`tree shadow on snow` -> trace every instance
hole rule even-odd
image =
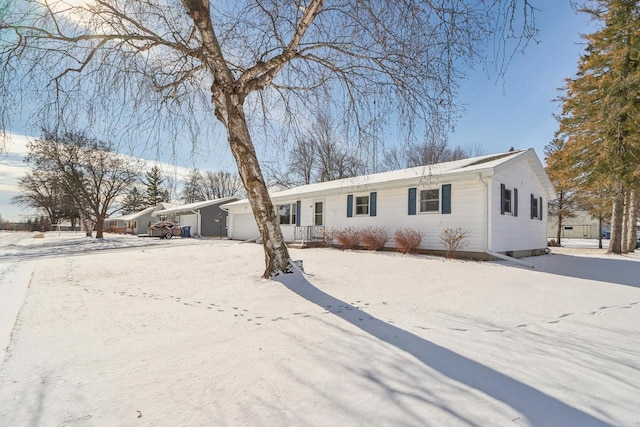
[[[569,405],[528,385],[484,365],[374,317],[367,313],[347,303],[324,292],[313,285],[294,267],[295,271],[290,274],[281,274],[273,279],[282,283],[289,289],[301,297],[325,309],[342,306],[350,308],[332,313],[370,335],[410,354],[427,366],[463,385],[477,390],[492,398],[509,406],[522,415],[534,426],[613,426],[606,422]]]
[[[640,263],[632,260],[627,260],[616,258],[606,258],[577,256],[562,254],[553,254],[545,256],[528,259],[535,265],[535,270],[552,274],[582,279],[635,287],[640,287]]]

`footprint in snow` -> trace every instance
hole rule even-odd
[[[572,313],[566,313],[562,315],[557,318],[563,318],[574,314]]]
[[[545,322],[551,324],[555,324],[560,323],[560,320],[556,320],[552,321]]]

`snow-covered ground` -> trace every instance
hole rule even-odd
[[[262,280],[263,258],[261,246],[221,240],[178,239],[167,241],[110,235],[100,244],[71,233],[47,233],[39,239],[32,234],[0,233],[0,348],[8,347],[0,369],[0,426],[194,426],[279,425],[331,426],[370,425],[434,426],[640,426],[640,360],[640,255],[611,256],[580,242],[565,242],[550,255],[526,259],[534,270],[505,262],[448,261],[433,257],[325,249],[291,250],[293,258],[304,260],[306,275],[285,275],[281,282]]]

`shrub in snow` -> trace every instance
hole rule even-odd
[[[361,232],[361,241],[364,246],[371,250],[378,251],[382,249],[385,245],[389,239],[389,233],[387,229],[383,227],[368,227]]]
[[[354,249],[360,244],[361,236],[361,232],[357,229],[352,227],[348,227],[341,230],[336,231],[335,239],[346,249]]]
[[[395,243],[399,250],[403,253],[416,253],[420,246],[422,240],[423,234],[415,229],[409,228],[400,228],[395,231],[394,238]]]
[[[468,232],[460,228],[445,228],[441,233],[439,237],[441,241],[445,248],[446,252],[445,256],[448,259],[452,258],[457,250],[461,249],[468,244]]]
[[[324,245],[328,247],[332,246],[333,242],[336,238],[337,231],[333,228],[332,228],[328,230],[325,228],[322,232],[323,241]]]

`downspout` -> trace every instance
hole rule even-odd
[[[202,237],[201,230],[201,215],[200,210],[191,210],[192,213],[196,214],[197,220],[197,233],[198,237]]]
[[[483,179],[481,173],[478,173],[478,179],[485,185],[485,196],[484,201],[486,205],[485,226],[486,239],[485,242],[485,252],[489,255],[493,257],[518,264],[530,268],[534,268],[534,265],[500,253],[495,252],[490,248],[492,247],[491,234],[492,225],[490,220],[491,216],[491,207],[488,181],[487,182]]]
[[[485,197],[484,198],[485,207],[484,224],[485,241],[484,242],[484,249],[486,253],[491,253],[491,229],[490,225],[491,205],[489,202],[490,195],[489,192],[489,186],[487,182],[482,178],[482,174],[478,172],[478,179],[485,186],[484,193]]]

